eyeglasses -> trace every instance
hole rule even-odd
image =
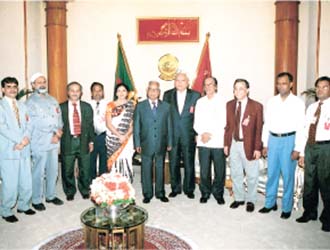
[[[148,91],[159,91],[159,89],[157,88],[148,88]]]

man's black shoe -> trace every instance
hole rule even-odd
[[[144,198],[143,201],[143,203],[147,203],[145,204],[150,203],[150,199],[148,198]]]
[[[73,201],[74,200],[74,196],[73,195],[69,195],[66,197],[67,201]]]
[[[291,215],[291,212],[282,212],[280,218],[284,219],[288,219]]]
[[[200,203],[207,203],[207,201],[208,199],[204,197],[201,197],[200,199]]]
[[[49,203],[53,203],[55,205],[63,205],[64,204],[63,201],[56,197],[51,200],[47,200],[46,198],[46,202]]]
[[[324,224],[323,224],[321,228],[321,230],[326,232],[330,232],[330,225]]]
[[[6,216],[8,217],[2,216],[3,219],[10,223],[14,223],[18,221],[17,217],[13,215],[9,216]]]
[[[187,193],[187,197],[190,199],[194,199],[195,197],[194,193]]]
[[[169,202],[169,199],[168,198],[164,196],[165,197],[160,197],[159,199],[163,202]]]
[[[169,195],[169,197],[173,198],[177,196],[179,193],[172,191]]]
[[[19,213],[23,213],[27,215],[33,215],[37,212],[33,211],[35,210],[29,209],[25,211],[17,209],[18,214]]]
[[[82,195],[82,198],[85,199],[89,199],[90,197],[90,195],[89,194],[86,194]]]
[[[46,209],[43,203],[35,204],[32,203],[32,207],[37,210],[40,211],[42,211]]]
[[[271,210],[276,211],[277,209],[277,205],[275,202],[275,205],[273,207],[269,208],[264,207],[258,211],[260,212],[258,213],[269,213]]]
[[[230,206],[230,208],[234,209],[239,207],[240,206],[245,204],[245,202],[243,201],[234,201]]]
[[[311,220],[315,220],[313,221],[317,220],[317,216],[316,214],[310,215],[308,215],[304,213],[303,216],[299,217],[301,218],[296,219],[296,222],[301,223],[306,223],[310,221]]]
[[[224,205],[225,203],[225,199],[224,201],[223,197],[217,199],[217,203],[220,205]]]
[[[247,202],[246,211],[249,212],[253,212],[255,207],[253,203],[251,202]]]

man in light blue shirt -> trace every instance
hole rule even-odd
[[[32,205],[35,209],[41,211],[46,209],[42,202],[45,195],[46,202],[55,204],[56,205],[62,205],[63,201],[56,197],[56,183],[58,175],[58,151],[60,139],[62,135],[62,130],[63,124],[61,114],[61,110],[56,99],[51,96],[47,93],[47,81],[45,76],[40,73],[36,73],[31,78],[31,84],[34,92],[26,102],[31,123],[32,130],[31,135],[31,147],[33,163],[32,174],[32,185],[33,189],[32,196]],[[46,178],[46,186],[44,183],[44,178]],[[44,185],[47,188],[44,191]]]

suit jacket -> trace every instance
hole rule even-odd
[[[248,99],[247,104],[245,110],[242,120],[243,141],[245,154],[248,160],[253,160],[253,154],[255,150],[261,151],[262,147],[262,143],[261,139],[263,122],[263,106],[259,103],[249,98]],[[227,121],[225,129],[225,146],[228,146],[229,150],[231,145],[235,126],[236,99],[227,102]]]
[[[18,101],[17,105],[19,112],[20,124],[20,128],[18,125],[15,114],[6,99],[0,99],[0,159],[7,159],[5,160],[14,159],[19,159],[31,156],[30,155],[30,143],[21,150],[14,150],[15,145],[21,143],[24,137],[28,137],[30,139],[31,128],[25,104]]]
[[[160,154],[165,154],[167,146],[172,147],[172,140],[173,134],[172,123],[170,113],[170,107],[168,103],[158,100],[157,114],[154,115],[150,106],[149,100],[147,99],[137,104],[134,114],[133,132],[134,134],[134,147],[142,147],[142,154],[150,156],[155,153]]]
[[[173,139],[174,139],[173,143],[174,147],[178,142],[180,137],[182,145],[189,145],[195,141],[195,137],[196,133],[193,129],[195,106],[197,101],[200,97],[200,93],[190,89],[187,89],[187,92],[182,113],[181,111],[181,115],[178,110],[177,97],[177,92],[175,88],[169,90],[164,93],[163,100],[164,101],[170,104],[170,111],[173,123],[173,131],[174,135]]]
[[[80,101],[81,123],[80,147],[80,154],[89,154],[89,143],[94,141],[94,135],[95,137],[93,122],[93,110],[91,106],[87,102]],[[64,155],[72,153],[72,140],[73,138],[71,134],[69,122],[68,101],[60,104],[62,114],[63,126],[63,134],[61,140],[61,153]]]

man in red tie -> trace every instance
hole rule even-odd
[[[75,174],[74,167],[76,158],[78,161],[78,167],[79,171],[78,178],[78,188],[84,199],[89,199],[89,187],[91,179],[90,176],[90,154],[93,150],[94,131],[93,120],[93,109],[89,104],[80,100],[82,93],[82,86],[77,82],[72,82],[67,85],[67,90],[68,100],[60,105],[62,113],[63,125],[63,134],[61,140],[62,168],[62,181],[65,194],[68,201],[73,200],[76,192]]]
[[[304,181],[304,185],[303,202],[304,212],[302,216],[296,220],[299,223],[306,223],[311,220],[316,220],[317,216],[319,193],[319,189],[324,206],[320,219],[323,231],[330,232],[330,160],[330,93],[330,77],[324,76],[317,79],[315,84],[318,101],[309,106],[306,113],[305,130],[304,145],[306,144],[304,153],[300,153],[299,165],[304,166],[305,170]]]
[[[224,153],[230,156],[231,177],[233,182],[233,189],[235,200],[229,207],[234,209],[242,205],[247,201],[246,210],[248,212],[253,212],[257,197],[257,190],[259,171],[258,159],[261,157],[262,143],[261,139],[263,119],[263,108],[261,104],[253,100],[248,97],[249,91],[249,82],[244,79],[237,79],[234,83],[234,92],[235,98],[227,103],[227,122],[225,130],[225,140]],[[247,192],[245,195],[244,178],[244,171],[246,175],[247,185]]]

